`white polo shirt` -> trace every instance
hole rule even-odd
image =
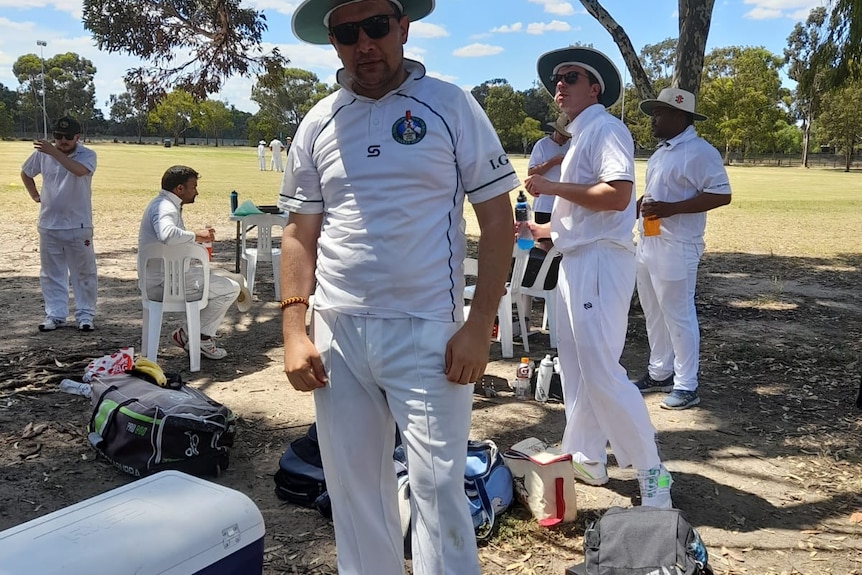
[[[628,181],[634,183],[634,144],[630,132],[620,120],[609,114],[601,104],[595,104],[583,110],[568,126],[567,130],[572,136],[569,149],[562,164],[561,182],[591,185],[599,182]],[[594,211],[557,196],[551,219],[551,237],[555,245],[563,254],[570,253],[580,247],[600,241],[608,241],[634,251],[632,230],[635,222],[635,194],[633,188],[630,200],[624,211]]]
[[[570,144],[570,140],[566,140],[563,145],[557,144],[550,136],[546,136],[538,141],[534,146],[529,159],[528,165],[528,169],[539,165],[555,157],[566,153]],[[553,208],[555,196],[547,195],[535,197],[532,206],[534,212],[541,212],[550,213]],[[561,165],[557,164],[546,171],[543,176],[549,180],[554,181],[560,181],[561,171]]]
[[[301,214],[324,213],[323,223],[318,243],[316,307],[349,314],[388,317],[414,317],[443,321],[461,321],[463,304],[463,261],[466,251],[463,214],[464,197],[477,204],[506,193],[520,184],[487,117],[473,97],[457,86],[426,76],[422,64],[405,59],[408,79],[399,87],[377,101],[352,92],[350,78],[342,68],[337,76],[341,89],[315,105],[298,128],[290,148],[279,201],[280,208]]]
[[[95,152],[78,142],[74,151],[67,156],[86,167],[89,171],[87,175],[79,177],[73,174],[52,157],[45,153],[36,151],[23,163],[22,172],[30,178],[35,178],[37,174],[42,174],[42,182],[38,224],[39,229],[58,230],[93,228],[92,207],[92,176],[95,171],[97,160]]]
[[[717,149],[697,135],[693,126],[688,126],[684,131],[673,138],[662,142],[651,157],[647,165],[645,194],[650,195],[655,201],[670,202],[678,202],[690,199],[701,193],[730,194],[731,190],[727,173],[720,154]],[[706,222],[706,212],[687,214],[679,214],[661,219],[661,239],[689,243],[702,243]],[[638,223],[639,234],[643,236],[642,217]]]

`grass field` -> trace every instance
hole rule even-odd
[[[740,167],[730,166],[729,171],[733,192],[732,204],[710,213],[707,229],[707,250],[715,252],[737,252],[794,256],[830,257],[862,251],[862,174],[820,169]],[[187,211],[186,222],[190,228],[212,224],[220,234],[230,234],[231,227],[226,218],[231,190],[238,191],[240,202],[249,199],[258,204],[275,204],[280,183],[280,174],[257,170],[256,148],[182,146],[170,148],[124,144],[98,143],[91,146],[98,153],[98,166],[93,185],[97,235],[99,225],[128,218],[131,233],[136,234],[138,218],[147,202],[157,192],[162,172],[172,164],[187,164],[201,173],[200,195],[194,208]],[[0,184],[9,213],[36,215],[35,208],[20,183],[19,170],[32,148],[28,142],[0,142]],[[515,156],[511,161],[522,180],[526,173],[526,158]],[[637,162],[638,195],[642,193],[646,162]],[[468,209],[468,233],[478,230]]]

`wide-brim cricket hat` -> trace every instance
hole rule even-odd
[[[259,144],[261,144],[265,145],[267,143],[263,140],[261,140],[260,139]]]
[[[243,275],[223,270],[219,270],[217,275],[228,278],[236,282],[240,287],[240,291],[236,300],[235,300],[238,311],[243,313],[247,312],[251,309],[253,301],[252,295],[248,289],[245,278]]]
[[[547,123],[547,126],[551,128],[567,138],[571,138],[571,134],[567,131],[568,119],[565,114],[562,114],[557,117],[555,121]]]
[[[312,44],[329,44],[329,37],[328,18],[332,11],[341,6],[367,0],[306,0],[293,12],[292,27],[294,33],[299,39]],[[435,4],[434,0],[388,0],[400,6],[404,15],[412,22],[417,21],[425,17],[433,11]]]
[[[552,81],[551,76],[557,73],[559,69],[565,65],[574,65],[583,68],[591,73],[599,80],[602,90],[597,101],[607,108],[613,105],[620,98],[622,81],[619,71],[610,59],[603,53],[590,48],[578,47],[571,47],[550,51],[540,56],[537,65],[540,81],[552,96],[556,94],[556,84]]]
[[[641,111],[651,116],[656,106],[663,106],[672,108],[693,114],[694,120],[700,121],[706,120],[707,116],[695,112],[696,102],[696,98],[693,93],[677,88],[666,88],[660,91],[659,98],[643,100],[640,104]]]

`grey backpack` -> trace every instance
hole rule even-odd
[[[585,563],[568,568],[565,575],[713,575],[708,563],[707,551],[699,535],[678,509],[662,509],[645,506],[630,508],[611,507],[602,517],[587,528],[584,538]]]

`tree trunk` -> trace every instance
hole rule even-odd
[[[597,0],[580,0],[585,9],[609,32],[620,51],[624,61],[631,75],[632,80],[638,92],[640,99],[650,99],[655,98],[656,94],[648,76],[644,70],[637,53],[624,30]],[[714,0],[709,0],[710,10]],[[701,54],[700,64],[702,68],[703,59]]]
[[[809,158],[810,138],[811,122],[809,113],[806,113],[803,123],[802,130],[802,167],[809,168]]]
[[[698,93],[703,69],[705,48],[711,23],[711,17],[714,5],[714,0],[679,0],[678,8],[679,16],[679,36],[676,55],[675,67],[672,85],[696,94]]]

